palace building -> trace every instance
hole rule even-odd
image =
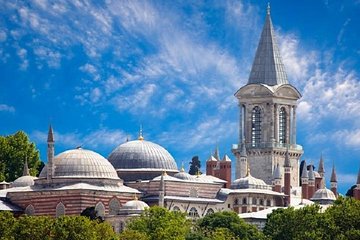
[[[321,156],[316,172],[313,165],[308,165],[304,162],[300,170],[300,159],[304,150],[296,141],[296,115],[297,101],[301,98],[301,94],[288,80],[277,43],[268,6],[264,25],[248,81],[246,85],[241,87],[235,94],[239,105],[239,141],[231,147],[235,158],[234,162],[226,154],[221,158],[217,148],[206,162],[206,174],[191,175],[185,172],[183,167],[179,170],[175,160],[167,150],[158,144],[145,140],[140,130],[139,139],[122,143],[112,151],[107,159],[93,151],[80,148],[72,149],[55,155],[55,137],[51,125],[48,132],[47,163],[38,177],[31,177],[25,160],[23,176],[10,183],[0,182],[0,210],[11,211],[16,214],[45,215],[56,217],[64,215],[79,215],[87,208],[94,207],[98,215],[111,223],[116,231],[121,231],[125,226],[128,219],[139,215],[149,206],[159,205],[173,211],[186,212],[190,218],[196,219],[215,212],[229,210],[234,211],[247,221],[263,228],[267,214],[275,209],[290,206],[301,207],[309,204],[318,203],[325,206],[332,204],[338,195],[335,166],[333,166],[330,182],[332,189],[326,189],[324,161]],[[353,196],[360,201],[360,170]],[[235,181],[231,177],[231,168],[235,168]]]

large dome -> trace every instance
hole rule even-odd
[[[61,153],[54,157],[54,178],[96,178],[115,179],[119,179],[116,171],[109,161],[97,153],[92,151],[79,148],[71,150],[69,150]],[[40,177],[46,177],[46,167],[44,167],[42,173],[41,171]]]
[[[117,170],[122,169],[153,169],[167,171],[172,170],[177,172],[177,167],[176,163],[174,159],[168,151],[159,145],[149,141],[141,140],[133,140],[120,145],[110,154],[108,158],[111,163]]]

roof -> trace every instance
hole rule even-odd
[[[306,161],[304,161],[302,172],[301,178],[304,179],[308,179],[309,177],[307,169]]]
[[[265,183],[262,179],[259,179],[254,177],[248,172],[247,176],[234,180],[231,185],[231,189],[247,189],[251,188],[260,189],[270,189],[271,187]]]
[[[22,209],[12,204],[5,201],[0,200],[0,211],[7,211],[18,212],[23,211]]]
[[[63,152],[54,157],[53,163],[54,167],[54,171],[53,178],[90,178],[113,179],[119,179],[116,171],[109,161],[99,154],[93,151],[79,148]],[[41,173],[40,172],[40,177],[46,177],[47,167],[44,167]]]
[[[268,8],[264,26],[261,35],[252,67],[249,78],[248,84],[265,84],[270,86],[284,84],[288,84],[288,81],[286,73],[284,64],[283,64],[278,46],[276,42],[275,33],[270,15],[270,8]]]
[[[133,169],[133,170],[140,169],[145,169],[170,170],[178,172],[176,163],[174,159],[171,155],[166,149],[159,145],[155,143],[149,141],[141,140],[134,140],[122,144],[115,148],[111,153],[108,158],[112,165],[117,169],[126,169],[124,170]]]
[[[316,201],[317,200],[330,200],[335,201],[336,199],[335,194],[330,190],[326,188],[321,188],[315,192],[313,196],[310,200]]]
[[[122,207],[122,209],[131,210],[145,210],[145,208],[149,208],[149,207],[145,202],[135,199],[136,200],[132,200],[125,203]]]
[[[318,173],[325,173],[324,162],[322,154],[321,155],[318,169]]]
[[[47,142],[54,142],[54,137],[53,130],[51,125],[49,125],[48,135]]]
[[[220,200],[215,198],[201,198],[193,197],[175,196],[165,196],[164,198],[165,200],[169,200],[185,202],[189,202],[206,203],[222,203],[224,202]],[[141,198],[144,200],[150,201],[153,200],[158,200],[159,197],[157,196],[153,196],[149,197]]]
[[[308,176],[309,180],[315,180],[315,174],[313,168],[312,164],[311,166],[310,164],[309,173],[308,171]]]
[[[331,175],[330,182],[337,182],[337,175],[336,174],[335,165],[333,165],[332,171]]]
[[[222,160],[223,161],[227,161],[231,162],[231,159],[225,154]]]
[[[278,162],[277,164],[274,171],[274,179],[281,179],[282,178],[281,175],[281,170]]]
[[[252,188],[244,189],[234,189],[222,188],[219,193],[228,195],[232,193],[257,193],[271,195],[280,196],[284,196],[284,193],[281,193],[277,192],[267,189],[256,189]]]
[[[35,177],[29,175],[25,175],[27,176],[22,176],[18,178],[13,182],[12,182],[11,186],[14,187],[22,187],[31,186],[35,184],[34,180],[38,179],[39,178]]]

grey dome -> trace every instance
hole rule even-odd
[[[132,200],[125,203],[122,208],[127,210],[145,210],[145,208],[149,208],[149,207],[145,202],[135,199],[137,200]]]
[[[251,176],[251,174],[246,175],[248,176],[238,179],[237,179],[231,184],[231,188],[234,189],[250,189],[248,188],[255,189],[268,189],[272,188],[263,181],[263,180],[255,178],[256,177]]]
[[[190,175],[189,173],[185,172],[183,168],[182,168],[180,172],[175,174],[174,173],[174,177],[179,178],[177,179],[187,180],[194,181],[196,177],[197,176]]]
[[[109,161],[99,154],[95,152],[79,148],[77,149],[69,150],[61,153],[54,157],[54,178],[96,178],[115,179],[119,179],[116,171]],[[40,177],[46,177],[47,167],[44,167],[41,173],[40,172]]]
[[[29,176],[22,176],[16,179],[11,185],[13,187],[20,187],[33,186],[34,184],[34,180],[39,178],[31,176],[27,175]]]
[[[326,188],[323,188],[316,191],[313,196],[310,200],[317,201],[335,201],[336,199],[336,197],[334,193],[330,190]]]
[[[159,145],[149,141],[141,140],[135,140],[124,143],[120,145],[112,151],[108,158],[110,162],[117,170],[122,169],[127,170],[132,169],[136,170],[137,169],[152,170],[150,169],[167,171],[171,170],[177,172],[177,167],[176,163],[174,159],[168,151]]]

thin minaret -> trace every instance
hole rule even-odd
[[[25,159],[23,171],[23,176],[30,176],[30,173],[28,167],[27,156]]]
[[[302,197],[303,199],[307,199],[309,198],[308,195],[308,186],[309,178],[307,168],[306,161],[304,161],[302,172],[301,179],[302,187],[301,185],[302,189]]]
[[[290,205],[291,201],[291,169],[290,158],[288,149],[287,147],[285,155],[284,172],[284,186],[285,202],[285,206],[286,206]]]
[[[280,166],[278,162],[274,171],[274,185],[273,190],[277,192],[281,193],[281,179],[282,181]]]
[[[236,170],[238,171],[237,174],[238,176],[235,178],[242,178],[246,176],[247,169],[248,163],[247,156],[247,152],[245,143],[245,139],[243,139],[243,141],[241,145],[240,158],[239,168]]]
[[[333,164],[332,172],[330,180],[331,187],[331,190],[334,194],[335,196],[339,195],[337,193],[337,178],[336,171],[334,163]]]
[[[164,178],[165,172],[163,172],[160,179],[159,194],[159,203],[158,203],[160,207],[164,207],[164,201],[165,191],[165,187]]]
[[[313,165],[309,165],[308,180],[308,197],[310,200],[313,196],[315,192],[315,178],[314,169]]]
[[[47,180],[51,180],[53,178],[54,166],[54,136],[52,127],[50,124],[49,128],[47,142],[47,156],[48,160],[47,167]]]

